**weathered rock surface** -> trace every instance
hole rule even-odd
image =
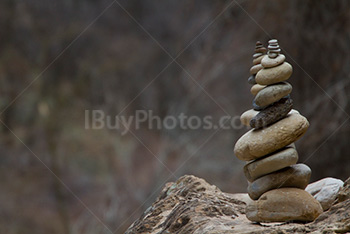
[[[257,130],[253,129],[244,134],[237,142],[234,148],[234,152],[237,158],[241,160],[248,161],[256,159],[273,152],[286,146],[298,140],[306,131],[309,125],[307,119],[299,114],[293,113],[294,114],[289,114],[283,119],[265,128]]]
[[[337,197],[337,202],[341,202],[349,199],[350,201],[350,178],[348,178],[344,183],[343,187],[340,190]]]
[[[256,223],[249,221],[246,217],[246,204],[250,201],[247,194],[230,194],[221,192],[217,187],[210,185],[202,179],[192,176],[183,176],[175,182],[166,184],[156,201],[145,211],[143,215],[130,226],[125,234],[168,234],[172,233],[181,234],[230,234],[239,233],[246,234],[251,233],[258,234],[314,233],[346,233],[350,232],[350,199],[345,200],[331,207],[328,211],[323,213],[313,222],[305,224],[301,223]],[[350,189],[344,189],[342,198],[350,197]]]
[[[261,195],[270,190],[279,188],[288,187],[292,187],[296,188],[305,189],[308,184],[311,174],[311,169],[307,165],[303,164],[296,164],[291,166],[272,173],[266,175],[257,179],[253,182],[249,184],[248,189],[248,193],[250,197],[254,200],[258,199]]]
[[[323,210],[328,210],[331,206],[335,201],[337,197],[337,195],[341,187],[343,187],[344,182],[341,180],[333,178],[328,177],[320,180],[308,185],[305,189],[305,191],[309,192],[315,199],[319,201],[322,206]]]
[[[293,102],[291,98],[287,97],[289,98],[283,98],[259,112],[251,119],[250,123],[249,123],[251,127],[257,129],[265,127],[278,121],[286,116],[291,110],[293,106]]]
[[[263,194],[258,201],[250,202],[247,207],[246,212],[247,217],[249,220],[258,222],[262,220],[266,222],[274,222],[297,221],[312,221],[316,219],[323,211],[321,206],[317,200],[304,190],[296,188],[283,188],[271,190]]]

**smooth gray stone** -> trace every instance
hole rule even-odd
[[[303,164],[296,164],[291,166],[269,174],[259,178],[253,182],[249,184],[248,189],[248,193],[252,200],[257,200],[263,194],[268,191],[274,189],[286,187],[292,187],[296,188],[305,189],[308,184],[311,174],[311,169],[307,165]]]
[[[281,82],[283,83],[279,83],[267,86],[263,89],[258,92],[254,100],[257,105],[261,107],[265,107],[271,105],[271,104],[276,102],[285,96],[291,93],[292,89],[292,87],[289,83],[285,82]]]
[[[298,160],[298,154],[295,148],[291,146],[287,146],[287,147],[280,150],[263,158],[260,158],[254,161],[249,163],[244,166],[244,172],[246,177],[248,181],[252,182],[258,178],[273,172],[295,164]]]

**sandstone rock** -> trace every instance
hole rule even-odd
[[[274,222],[297,221],[314,221],[322,212],[322,208],[318,201],[313,198],[310,194],[303,190],[295,188],[282,188],[269,191],[262,195],[258,201],[252,202],[247,206],[246,214],[248,219],[252,221],[259,222]]]
[[[324,210],[328,210],[335,201],[337,197],[337,195],[341,187],[343,186],[344,182],[341,180],[333,178],[325,178],[308,185],[305,190],[311,194],[315,199],[319,201],[323,209]]]
[[[303,164],[296,164],[291,166],[272,173],[268,174],[257,179],[253,182],[249,184],[248,189],[248,193],[251,199],[255,200],[259,198],[262,194],[270,190],[285,187],[293,187],[303,189],[307,186],[311,175],[311,169],[307,165]]]
[[[252,109],[249,110],[245,112],[240,116],[240,120],[242,124],[246,126],[250,126],[250,124],[249,124],[251,119],[259,113],[259,112]]]
[[[253,65],[255,66],[251,67],[250,72],[252,75],[257,74],[262,68],[263,70],[263,66],[260,64],[256,64],[258,65]]]
[[[221,192],[217,187],[209,184],[202,179],[192,176],[183,176],[173,183],[169,183],[165,186],[155,202],[145,212],[126,232],[126,234],[135,234],[178,233],[199,233],[215,233],[214,230],[221,230],[216,233],[222,233],[226,230],[231,230],[242,220],[246,220],[245,215],[245,210],[246,202],[251,200],[244,194],[229,194]],[[254,226],[249,229],[253,230]]]
[[[337,197],[339,199],[336,201],[341,202],[342,202],[346,200],[350,200],[350,178],[348,178],[344,183],[343,187],[340,190]]]
[[[248,161],[256,159],[273,152],[286,146],[294,142],[300,138],[306,131],[309,125],[309,124],[306,118],[298,114],[288,114],[286,117],[275,123],[265,128],[257,130],[253,129],[249,131],[240,138],[235,145],[234,150],[235,156],[241,160]]]
[[[264,68],[268,68],[277,66],[281,64],[285,61],[285,56],[283,54],[279,54],[276,58],[273,59],[268,56],[265,56],[261,61],[261,63]]]
[[[265,107],[277,101],[291,93],[292,89],[292,87],[289,83],[285,82],[281,83],[279,83],[271,85],[270,85],[259,91],[254,100],[257,105],[261,107]]]
[[[261,69],[256,75],[255,79],[258,84],[263,85],[269,85],[285,81],[291,76],[293,70],[291,65],[289,63],[285,62],[280,65],[276,67]]]
[[[288,98],[282,98],[277,102],[273,104],[262,110],[250,120],[250,126],[253,128],[258,129],[264,127],[265,127],[278,121],[286,116],[291,110],[293,106],[293,104],[292,99]]]
[[[266,55],[262,55],[254,59],[253,60],[253,65],[256,65],[261,63],[261,61],[265,56]]]
[[[261,90],[267,86],[264,85],[254,84],[251,89],[250,92],[251,90],[251,92],[254,96]]]
[[[313,222],[305,224],[292,222],[274,223],[256,223],[252,222],[246,218],[246,204],[252,202],[247,196],[247,194],[232,194],[224,193],[214,186],[212,186],[202,179],[192,176],[183,176],[175,182],[167,183],[156,200],[127,230],[125,234],[164,234],[168,233],[187,234],[246,234],[250,233],[259,234],[282,233],[280,234],[295,233],[345,233],[350,232],[350,199],[332,206],[328,211],[323,213]]]
[[[244,168],[244,172],[246,177],[248,181],[252,182],[256,179],[260,177],[273,172],[279,170],[297,163],[298,159],[298,154],[295,148],[286,146],[288,147],[284,148],[277,152],[254,161],[247,164]]]

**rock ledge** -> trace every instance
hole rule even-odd
[[[205,180],[189,175],[184,175],[175,182],[166,184],[156,201],[145,211],[143,215],[130,226],[125,234],[138,234],[143,233],[162,234],[179,233],[209,234],[250,233],[260,234],[261,233],[346,233],[350,232],[350,199],[349,178],[345,183],[343,188],[339,193],[341,202],[334,204],[328,211],[321,214],[314,222],[308,223],[274,223],[264,224],[254,223],[248,220],[245,215],[246,206],[250,200],[247,194],[229,194],[223,192],[215,186],[208,184]]]

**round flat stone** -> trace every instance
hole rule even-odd
[[[305,189],[308,184],[311,174],[311,169],[307,165],[303,164],[296,164],[274,172],[261,177],[257,179],[253,182],[249,184],[248,189],[248,193],[251,199],[256,200],[264,193],[270,190],[285,187],[293,187],[303,189]]]
[[[253,54],[253,59],[255,59],[263,55],[263,53],[257,53]]]
[[[258,65],[253,65],[255,66],[251,67],[250,72],[252,75],[257,74],[262,68],[263,70],[263,66],[260,64],[256,64]]]
[[[279,54],[276,58],[273,59],[268,56],[265,56],[261,61],[262,66],[265,68],[275,67],[281,64],[285,61],[285,56],[283,54]]]
[[[278,121],[286,116],[291,110],[293,106],[293,104],[292,99],[288,98],[282,98],[277,102],[260,111],[257,115],[252,118],[250,122],[250,126],[253,128],[258,129],[268,126]]]
[[[289,114],[284,118],[277,122],[265,128],[259,129],[253,129],[244,134],[237,142],[234,148],[234,152],[235,156],[241,160],[247,161],[254,160],[273,152],[286,146],[294,142],[300,138],[306,131],[309,125],[309,124],[306,118],[299,114],[293,113],[294,114]]]
[[[256,75],[256,82],[261,85],[269,85],[277,83],[288,80],[291,75],[293,70],[291,65],[286,62],[284,62],[280,65],[275,67],[262,69]]]
[[[268,41],[269,46],[271,44],[278,44],[278,40],[276,39],[272,39]]]
[[[259,112],[252,109],[249,110],[245,112],[240,116],[240,120],[242,124],[246,126],[250,126],[250,124],[249,124],[251,119],[259,113]]]
[[[266,53],[267,51],[268,50],[264,47],[260,47],[255,49],[255,53]]]
[[[254,96],[261,90],[266,87],[266,85],[262,85],[257,84],[253,85],[250,91],[251,91],[251,92]]]
[[[271,51],[270,51],[267,53],[269,58],[273,59],[277,57],[279,54],[280,53],[275,52],[277,53],[275,53]]]
[[[252,182],[258,178],[265,175],[284,168],[292,165],[298,162],[298,154],[295,148],[291,147],[292,146],[288,146],[280,150],[263,158],[256,160],[245,165],[244,170],[245,175],[248,181]]]
[[[318,201],[312,197],[309,193],[301,189],[295,188],[282,188],[269,191],[262,195],[258,201],[252,201],[247,205],[246,210],[246,215],[249,220],[256,222],[275,222],[298,221],[305,221],[310,222],[315,220],[322,212],[322,208]]]
[[[292,87],[289,83],[285,82],[281,83],[279,83],[271,85],[270,85],[259,91],[254,100],[257,105],[261,107],[265,107],[277,101],[291,93],[292,89]]]
[[[253,65],[256,65],[261,63],[262,59],[266,56],[267,57],[266,55],[263,55],[258,57],[254,59],[253,60]]]

